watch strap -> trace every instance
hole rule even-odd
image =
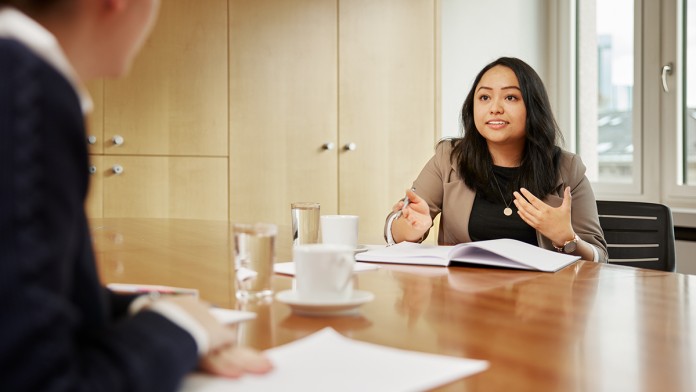
[[[574,234],[573,238],[564,242],[562,246],[558,246],[554,243],[552,241],[552,244],[557,251],[561,253],[570,253],[576,249],[578,241],[579,238],[578,238],[577,234]],[[567,246],[572,243],[576,244],[575,245],[575,248],[569,252],[567,250]]]

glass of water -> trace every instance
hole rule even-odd
[[[292,225],[293,245],[298,245],[318,243],[319,239],[320,213],[320,204],[316,202],[295,202],[291,204]]]
[[[254,302],[271,300],[273,295],[272,284],[273,267],[275,256],[275,242],[277,234],[277,226],[273,224],[258,223],[254,224],[234,224],[233,229],[236,290],[236,298],[243,302]]]

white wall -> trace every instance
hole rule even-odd
[[[675,249],[676,257],[676,272],[685,274],[689,274],[696,275],[696,260],[694,260],[693,255],[696,254],[696,242],[688,241],[676,241]]]
[[[549,22],[547,16],[547,0],[488,0],[484,1],[462,0],[441,0],[441,98],[441,136],[454,136],[460,133],[459,116],[461,106],[477,73],[487,64],[501,56],[517,57],[527,62],[537,71],[548,87],[546,64],[549,53],[546,34]]]

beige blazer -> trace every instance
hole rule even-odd
[[[451,143],[446,141],[438,144],[435,154],[424,167],[414,183],[415,191],[430,205],[430,213],[433,219],[440,213],[438,244],[444,245],[471,242],[468,230],[469,219],[475,196],[475,191],[466,186],[457,173],[457,168],[451,161]],[[560,169],[555,190],[544,197],[542,201],[556,208],[562,204],[564,187],[570,186],[572,198],[571,220],[574,231],[583,240],[596,247],[599,256],[598,261],[604,263],[607,259],[606,243],[599,222],[595,197],[589,181],[585,175],[586,168],[578,155],[563,151],[561,159]],[[537,231],[537,239],[540,246],[546,249],[555,250],[552,242]]]

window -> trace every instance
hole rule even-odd
[[[638,34],[644,26],[640,0],[603,0],[599,1],[578,1],[578,99],[577,150],[589,168],[587,174],[598,194],[640,194],[643,187],[643,154],[642,147],[643,114],[641,97],[643,93],[641,74],[642,64],[640,56],[645,47]]]
[[[633,135],[633,112],[634,66],[634,17],[633,0],[607,0],[598,2],[596,6],[597,72],[597,116],[596,120],[597,134],[596,144],[597,172],[593,177],[597,181],[605,183],[631,183],[633,179],[634,146]]]
[[[696,208],[696,134],[693,117],[696,94],[693,69],[696,64],[696,41],[694,29],[696,0],[662,0],[663,22],[661,48],[664,85],[660,112],[662,116],[661,127],[664,145],[663,152],[664,168],[663,201],[673,207]],[[671,67],[671,73],[666,71],[666,66]]]
[[[598,198],[654,201],[677,207],[696,208],[696,0],[568,0],[575,5],[577,27],[576,50],[576,148],[588,168],[587,176],[592,182]]]
[[[696,185],[696,0],[686,0],[684,6],[685,10],[684,14],[685,16],[683,24],[684,28],[684,49],[685,53],[682,68],[684,71],[684,93],[683,122],[682,127],[685,140],[685,153],[686,157],[683,170],[685,174],[681,181],[689,185]]]

